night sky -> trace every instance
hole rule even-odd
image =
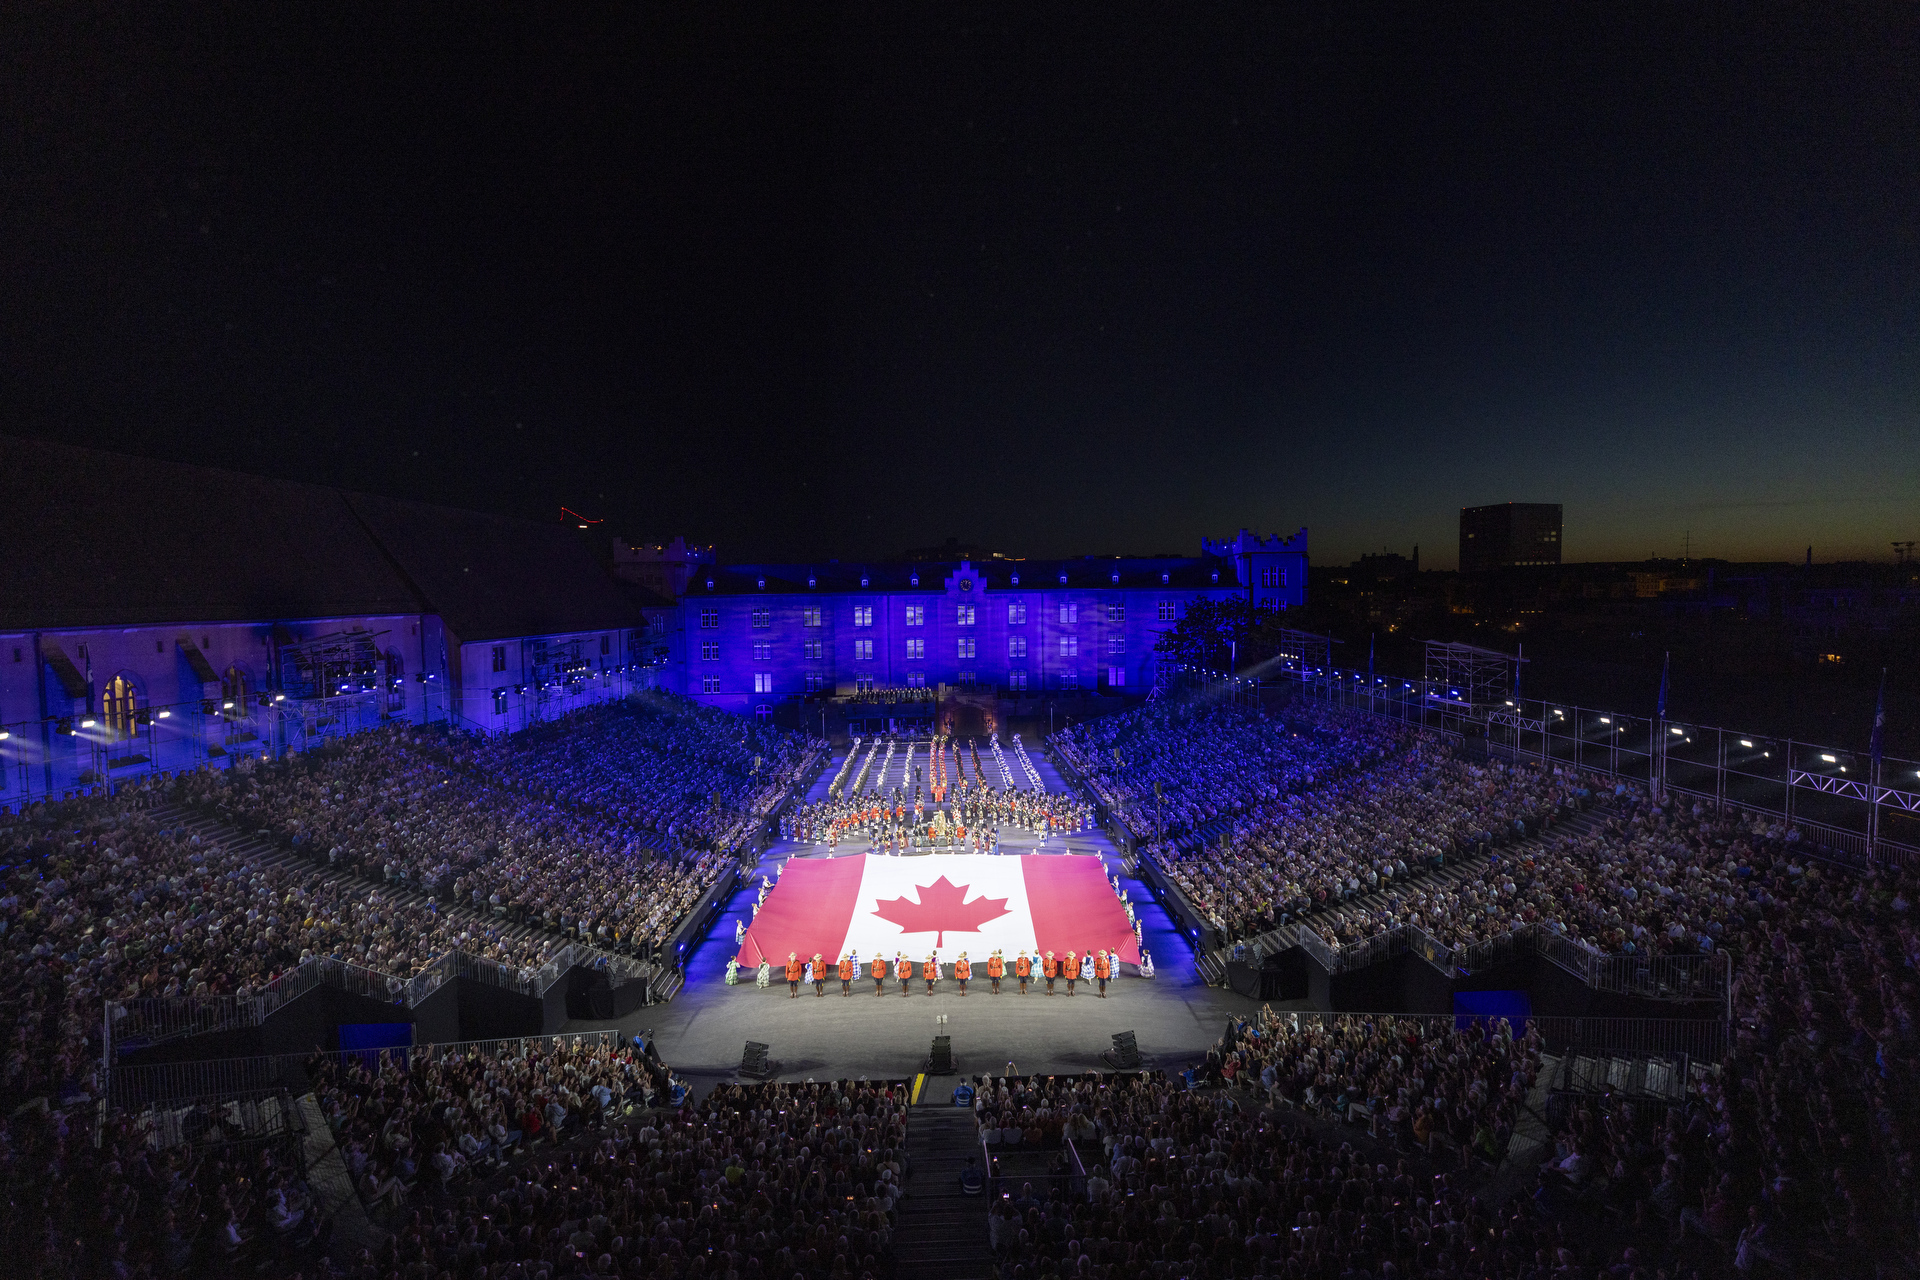
[[[732,557],[877,556],[955,536],[1024,554],[1196,552],[1201,534],[1311,527],[1317,563],[1420,542],[1426,566],[1452,566],[1459,506],[1511,500],[1564,502],[1568,560],[1697,554],[1738,559],[1883,558],[1920,525],[1920,21],[1910,5],[1173,5],[607,6],[22,3],[0,24],[0,430],[544,518],[564,503],[639,538],[683,533]]]

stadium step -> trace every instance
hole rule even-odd
[[[969,1158],[980,1155],[977,1130],[971,1110],[942,1103],[924,1103],[910,1111],[907,1147],[910,1175],[892,1243],[897,1270],[918,1280],[981,1280],[991,1274],[984,1194],[966,1195],[960,1177]]]
[[[307,1130],[304,1140],[304,1168],[314,1200],[314,1213],[332,1220],[332,1245],[345,1251],[336,1256],[357,1257],[362,1249],[378,1249],[387,1234],[371,1222],[355,1188],[331,1129],[314,1094],[308,1093],[297,1099]]]

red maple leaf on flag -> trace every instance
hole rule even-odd
[[[943,874],[932,885],[916,886],[919,902],[904,897],[877,901],[875,915],[899,926],[905,933],[936,932],[936,950],[944,945],[944,931],[978,932],[981,924],[1010,913],[1005,899],[977,898],[970,902],[964,901],[968,886],[953,886]]]

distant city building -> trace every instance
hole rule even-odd
[[[1459,536],[1459,571],[1472,574],[1512,566],[1549,566],[1561,564],[1562,508],[1560,504],[1510,503],[1461,509]]]

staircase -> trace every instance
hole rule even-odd
[[[985,1194],[965,1195],[959,1179],[969,1156],[979,1156],[978,1131],[970,1109],[955,1107],[945,1100],[923,1103],[910,1111],[907,1145],[910,1174],[893,1239],[893,1251],[898,1274],[918,1280],[983,1280],[991,1274]]]

